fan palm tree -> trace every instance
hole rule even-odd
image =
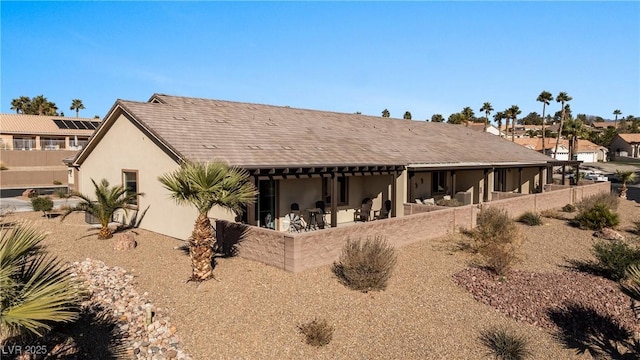
[[[577,152],[578,139],[588,137],[588,131],[581,119],[571,119],[566,122],[564,131],[569,139],[569,158],[573,159]]]
[[[494,110],[490,102],[485,102],[479,111],[484,112],[485,112],[484,131],[485,132],[487,131],[488,123],[488,117],[490,113],[490,112]]]
[[[517,120],[517,116],[522,113],[521,112],[521,111],[517,105],[512,105],[511,107],[504,111],[507,118],[512,120],[511,133],[513,143],[515,136],[515,125]]]
[[[635,181],[637,176],[635,172],[633,171],[626,171],[616,170],[616,174],[617,178],[621,181],[622,184],[620,190],[619,197],[623,199],[627,199],[627,183],[629,182],[633,182]]]
[[[144,196],[144,193],[137,193],[133,192],[121,185],[111,187],[108,181],[104,178],[98,185],[92,178],[91,180],[95,189],[95,201],[88,196],[83,194],[74,192],[73,195],[78,197],[82,200],[77,205],[66,210],[62,216],[61,220],[64,220],[71,212],[83,211],[92,215],[99,220],[101,227],[98,236],[99,239],[107,239],[113,237],[113,232],[108,225],[116,211],[121,209],[126,212],[129,205],[137,200],[137,196]]]
[[[390,113],[389,110],[385,108],[382,112],[382,117],[390,118],[388,117],[390,117]]]
[[[543,154],[546,154],[545,139],[545,116],[546,106],[550,104],[550,103],[553,99],[553,95],[550,92],[546,91],[542,91],[537,98],[537,101],[543,103],[542,122],[542,144]]]
[[[70,110],[75,110],[76,112],[76,116],[78,119],[79,115],[79,110],[84,109],[85,109],[85,107],[80,99],[73,99],[70,108]]]
[[[570,101],[573,99],[565,92],[560,92],[557,96],[555,101],[561,103],[561,117],[556,144],[555,143],[554,157],[558,158],[557,157],[558,146],[560,141],[564,124],[564,121],[566,112],[565,103]]]
[[[158,179],[166,189],[170,191],[171,197],[179,204],[188,204],[197,208],[198,214],[191,237],[189,239],[189,251],[192,264],[192,272],[191,281],[204,281],[213,277],[212,269],[213,249],[216,239],[208,216],[209,212],[215,205],[238,213],[242,212],[242,207],[253,203],[257,194],[255,186],[249,182],[249,174],[244,170],[230,166],[223,162],[202,163],[198,162],[185,162],[176,171],[160,176]]]
[[[51,325],[56,322],[68,322],[78,318],[81,293],[77,285],[66,270],[55,257],[47,255],[40,244],[46,235],[38,232],[28,225],[18,225],[13,228],[2,232],[0,236],[0,301],[0,345],[5,340],[14,336],[25,335],[29,333],[41,336],[47,331],[51,329]]]
[[[403,116],[403,119],[407,120],[411,120],[412,118],[412,116],[410,112],[408,111],[406,111]]]
[[[21,97],[12,100],[10,109],[16,111],[16,114],[20,114],[20,113],[24,114],[26,109],[29,107],[31,100],[28,96],[19,96]]]
[[[502,122],[505,118],[505,116],[504,112],[500,111],[495,114],[494,115],[493,117],[496,122],[498,126],[499,131],[502,131]],[[505,129],[505,135],[506,133],[506,127]]]
[[[470,121],[473,121],[475,115],[471,107],[466,106],[468,107],[463,108],[461,112],[459,113],[461,114],[463,118],[463,123],[464,121],[466,127]]]
[[[617,124],[618,116],[622,114],[622,113],[619,109],[615,109],[613,113],[615,116],[614,128],[618,129],[617,128]]]

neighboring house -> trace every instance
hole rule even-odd
[[[530,138],[531,131],[541,137],[542,125],[532,125],[516,124],[514,130],[514,138]],[[559,124],[553,124],[549,125],[545,125],[545,130],[550,132],[552,134],[556,134],[559,128]],[[506,137],[511,138],[512,129],[511,123],[507,129],[505,124],[501,126],[501,131],[503,131]]]
[[[504,135],[495,125],[489,124],[488,123],[486,130],[487,133],[498,136],[503,135]],[[481,132],[485,132],[484,125],[484,123],[470,123],[466,126],[470,129]]]
[[[146,193],[132,207],[146,212],[140,227],[182,239],[189,238],[197,213],[192,207],[176,205],[158,181],[158,176],[177,169],[181,162],[222,160],[247,170],[259,191],[256,203],[248,208],[240,221],[253,225],[283,230],[283,220],[295,202],[306,216],[305,209],[316,208],[316,201],[323,201],[327,211],[327,223],[332,226],[353,221],[356,212],[367,199],[372,199],[372,210],[379,210],[388,199],[392,201],[391,216],[403,216],[404,203],[413,203],[414,199],[461,195],[470,203],[490,202],[494,192],[536,193],[540,191],[550,178],[549,168],[562,163],[542,154],[530,151],[498,137],[452,124],[404,120],[275,106],[153,94],[148,102],[117,100],[86,147],[79,152],[71,165],[79,170],[76,184],[82,193],[93,193],[92,180],[107,179],[112,184],[122,184],[134,191]],[[209,215],[214,218],[233,221],[235,215],[215,207]]]
[[[576,160],[586,163],[592,163],[600,161],[604,163],[607,159],[608,150],[604,147],[595,144],[585,139],[579,139],[577,145]],[[515,141],[518,144],[528,148],[548,155],[554,157],[556,142],[556,138],[551,138],[545,139],[545,148],[544,153],[542,147],[542,138],[516,138]],[[568,160],[569,154],[569,141],[565,139],[561,139],[558,148],[558,160]]]
[[[66,185],[73,172],[63,164],[63,159],[74,156],[87,144],[88,140],[100,123],[100,119],[93,119],[69,117],[14,114],[0,114],[0,157],[3,164],[9,169],[3,171],[0,177],[0,186],[5,189],[10,188],[39,188]]]
[[[95,119],[68,117],[37,115],[11,114],[0,114],[0,148],[11,150],[80,150],[87,143],[89,138],[100,123],[100,119]]]
[[[591,131],[598,132],[598,133],[602,132],[608,128],[616,128],[618,124],[619,123],[617,123],[613,121],[607,121],[595,122],[595,121],[590,125]]]
[[[610,145],[609,150],[617,156],[624,157],[640,158],[640,134],[636,133],[625,133],[616,135],[612,141]]]

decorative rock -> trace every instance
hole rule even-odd
[[[22,194],[23,197],[26,197],[31,198],[37,196],[37,191],[34,189],[26,189]]]
[[[114,236],[114,250],[127,250],[134,249],[137,245],[137,243],[132,232],[128,232],[126,233],[118,234]]]
[[[610,228],[602,228],[604,229],[594,232],[593,236],[596,237],[601,238],[605,240],[623,240],[624,238],[621,234]]]

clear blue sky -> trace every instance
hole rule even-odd
[[[523,116],[532,111],[542,113],[541,104],[535,101],[540,91],[569,92],[573,112],[612,118],[616,108],[626,115],[640,116],[640,2],[620,2],[186,2],[1,2],[1,112],[9,114],[12,98],[43,94],[67,115],[76,115],[69,108],[72,99],[80,98],[86,107],[79,116],[104,116],[117,99],[146,101],[155,93],[298,107],[379,116],[386,107],[395,118],[410,110],[414,120],[428,119],[437,112],[447,117],[468,105],[480,116],[479,108],[488,100],[497,111],[518,104]],[[561,109],[554,101],[547,113]]]

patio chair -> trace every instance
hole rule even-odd
[[[321,230],[325,227],[326,221],[326,214],[325,205],[324,201],[320,200],[315,202],[315,207],[320,210],[320,217],[318,220],[317,218],[318,226]]]
[[[369,221],[370,219],[370,214],[372,205],[372,201],[370,198],[366,198],[362,200],[361,208],[359,209],[355,209],[354,216],[354,221]]]
[[[392,204],[391,200],[386,200],[383,205],[381,209],[379,210],[374,211],[374,219],[377,219],[376,220],[389,218],[391,214]]]

